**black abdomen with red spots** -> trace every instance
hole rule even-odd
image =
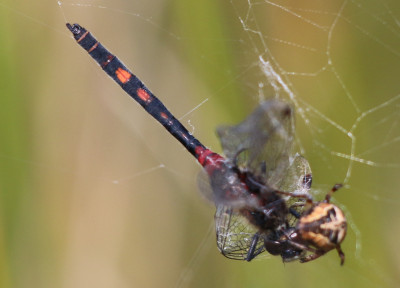
[[[150,114],[168,130],[199,162],[203,166],[210,165],[209,161],[213,162],[217,159],[221,160],[223,158],[215,153],[210,153],[214,156],[209,155],[209,150],[197,140],[194,136],[190,134],[184,126],[173,116],[159,99],[153,95],[149,89],[133,74],[127,68],[117,57],[112,54],[100,43],[84,28],[77,24],[67,24],[68,29],[72,32],[78,44],[84,48],[96,61],[109,76],[121,86],[123,90],[127,93],[134,99]],[[205,152],[208,157],[203,157]]]

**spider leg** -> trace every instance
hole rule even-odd
[[[306,245],[301,244],[291,240],[287,240],[288,243],[292,246],[298,249],[304,250],[312,253],[313,254],[318,254],[318,252],[319,250],[312,248]]]
[[[249,174],[248,176],[247,174],[247,179],[248,183],[254,187],[255,187],[260,191],[262,191],[262,193],[274,193],[277,191],[264,183],[260,183],[256,178],[255,180],[254,176]]]
[[[275,193],[296,198],[305,199],[306,199],[307,203],[309,202],[312,203],[312,199],[310,195],[302,194],[297,194],[289,192],[286,192],[277,190],[273,192],[275,192]]]
[[[344,252],[342,251],[340,246],[339,244],[336,248],[336,249],[338,252],[339,256],[341,260],[341,265],[342,265],[344,264],[345,256]]]
[[[306,256],[306,257],[301,258],[300,261],[301,263],[305,263],[316,259],[323,255],[328,251],[319,250],[315,250],[315,252]],[[345,256],[344,252],[341,249],[339,244],[336,248],[338,252],[339,256],[341,260],[341,265],[343,265],[344,264]]]
[[[340,184],[335,184],[332,188],[327,194],[325,198],[325,201],[323,202],[329,203],[331,198],[332,194],[338,190],[344,185]]]
[[[304,263],[315,260],[316,259],[325,254],[326,252],[321,250],[317,250],[316,253],[310,254],[305,257],[304,257],[300,259],[300,263]]]
[[[301,214],[293,208],[299,207],[303,207],[306,206],[306,210],[311,207],[309,203],[307,202],[296,202],[289,207],[289,211],[295,218],[299,219],[301,216]],[[311,203],[312,205],[312,202]]]
[[[253,185],[265,193],[274,193],[283,195],[296,198],[305,199],[306,199],[307,204],[308,204],[312,205],[313,203],[312,199],[310,195],[302,194],[297,194],[289,192],[280,191],[272,188],[264,184],[259,182],[250,175],[248,175],[247,179],[251,185]]]

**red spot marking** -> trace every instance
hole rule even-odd
[[[90,53],[97,48],[97,47],[99,43],[100,42],[96,42],[88,51],[88,53]]]
[[[110,54],[108,55],[107,56],[107,60],[102,63],[102,68],[104,69],[115,57],[114,55]]]
[[[213,152],[210,150],[200,146],[199,146],[195,148],[195,150],[196,156],[198,161],[202,166],[206,168],[207,172],[210,174],[215,169],[220,167],[222,162],[224,161],[224,158],[218,154]]]
[[[197,146],[195,149],[195,151],[196,157],[199,163],[203,166],[204,166],[205,157],[210,153],[205,153],[208,152],[206,151],[211,152],[210,150],[203,148],[205,147]]]
[[[144,89],[140,88],[138,89],[137,90],[137,94],[140,99],[146,102],[150,102],[151,101],[151,97]]]
[[[116,75],[120,82],[124,84],[125,83],[129,81],[132,75],[131,73],[121,68],[118,68],[115,73],[116,73]]]
[[[89,33],[87,30],[77,41],[78,43],[84,39]]]
[[[167,123],[166,124],[170,126],[173,124],[173,123],[166,113],[162,112],[161,111],[160,116],[165,120],[167,120]]]

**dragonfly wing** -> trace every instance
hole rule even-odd
[[[286,202],[285,207],[289,208],[294,212],[283,215],[282,223],[294,227],[297,220],[296,215],[301,215],[307,197],[311,186],[311,170],[307,160],[298,154],[293,155],[292,150],[294,135],[294,112],[288,104],[277,100],[270,100],[260,104],[256,110],[242,122],[235,126],[221,126],[217,131],[225,154],[232,164],[243,171],[249,171],[260,184],[280,191],[292,193],[301,197],[281,196]],[[251,203],[249,193],[241,193],[245,195],[249,195],[248,199],[244,197],[244,203],[235,204],[229,201],[223,202],[216,202],[217,208],[215,219],[217,239],[217,245],[222,254],[229,258],[243,260],[250,260],[265,251],[265,241],[273,231],[274,227],[270,226],[272,230],[266,229],[262,230],[251,224],[240,212],[245,206],[257,208],[257,203]],[[267,202],[265,207],[273,204]],[[272,193],[267,188],[266,193]]]
[[[287,191],[297,195],[301,195],[310,196],[309,191],[311,187],[312,182],[312,178],[311,169],[309,164],[307,160],[299,154],[296,153],[292,158],[286,171],[284,175],[281,179],[277,184],[277,188],[282,191]]]
[[[235,126],[222,126],[217,129],[217,133],[220,139],[224,152],[228,159],[232,159],[236,161],[239,166],[244,166],[255,175],[264,179],[272,187],[277,184],[286,170],[289,164],[289,157],[291,153],[294,136],[294,114],[292,108],[286,103],[276,100],[270,100],[261,103],[257,109],[242,122]]]
[[[217,205],[217,211],[216,209],[215,219],[217,243],[218,248],[224,256],[231,259],[242,260],[248,259],[249,250],[252,248],[254,252],[251,259],[265,251],[264,244],[264,240],[260,237],[254,247],[252,246],[254,237],[258,231],[240,214],[236,210],[230,206],[221,205]]]
[[[300,216],[303,212],[305,207],[304,205],[307,198],[311,198],[310,191],[311,186],[312,182],[312,178],[311,169],[307,160],[299,154],[295,154],[292,158],[289,166],[284,176],[281,180],[277,185],[278,190],[282,191],[286,191],[291,193],[295,196],[300,196],[298,197],[286,197],[286,203],[288,207],[297,212]],[[288,218],[289,225],[294,226],[298,219],[289,213]]]

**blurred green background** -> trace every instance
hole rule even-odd
[[[1,112],[0,133],[0,287],[398,287],[400,282],[400,253],[398,248],[400,209],[400,96],[400,5],[395,1],[341,1],[307,1],[307,5],[296,1],[257,2],[244,0],[200,1],[171,0],[125,1],[60,1],[16,1],[0,1]],[[309,264],[283,263],[279,257],[246,263],[226,259],[218,253],[215,243],[213,225],[214,208],[197,193],[196,177],[200,168],[186,151],[101,71],[92,60],[74,41],[65,27],[65,21],[78,23],[87,28],[141,78],[178,118],[206,145],[219,152],[221,148],[213,130],[220,124],[240,122],[262,99],[274,96],[270,82],[260,68],[259,56],[268,61],[293,93],[292,98],[282,88],[277,96],[296,105],[297,113],[297,149],[307,157],[313,170],[316,199],[321,199],[335,182],[345,182],[347,186],[335,195],[335,202],[346,211],[349,221],[348,236],[342,247],[346,255],[346,264],[341,268],[335,251]]]

